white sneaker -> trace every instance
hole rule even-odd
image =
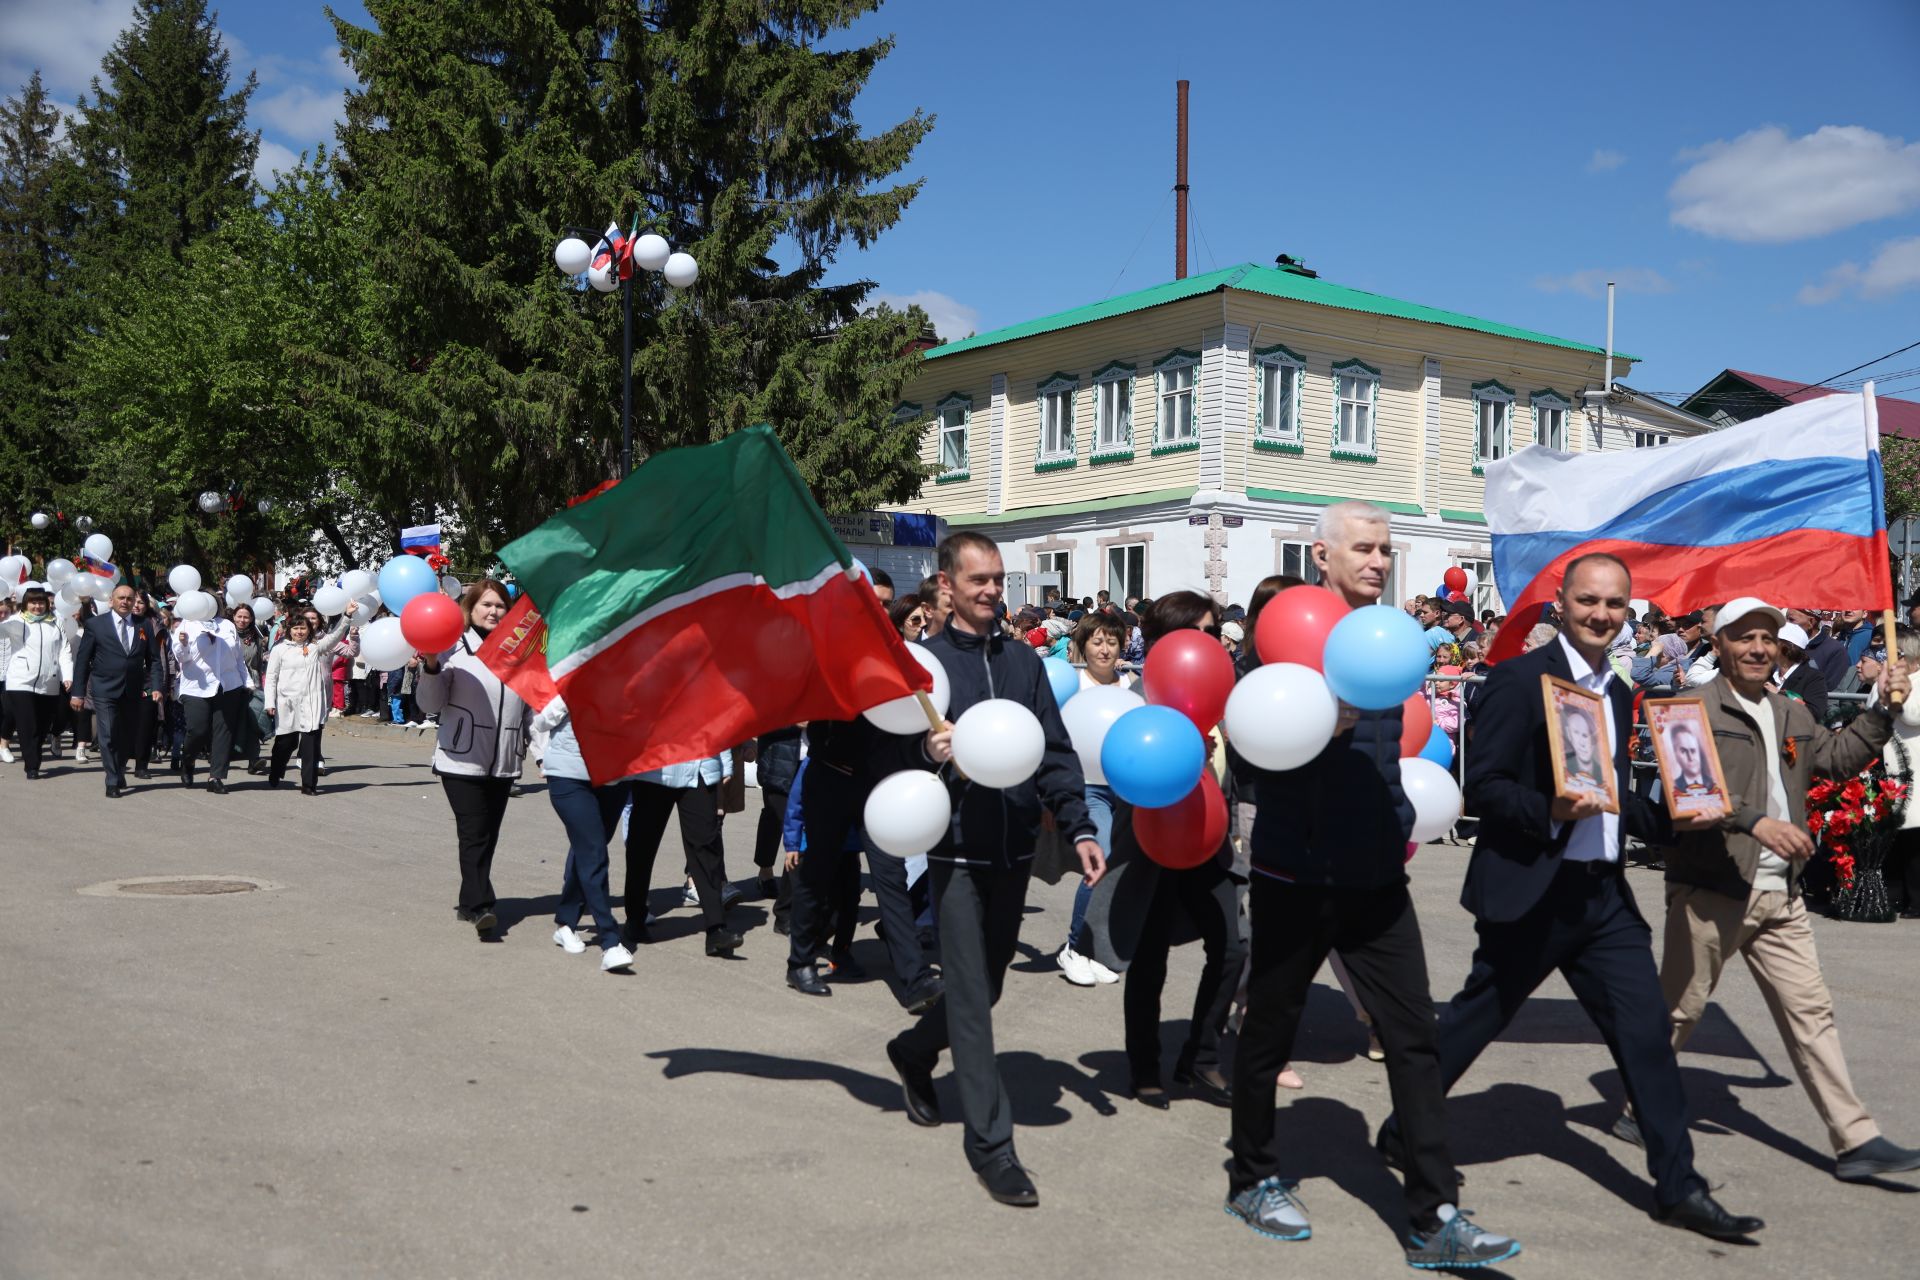
[[[324,774],[328,772],[328,761],[323,758],[317,762],[317,770],[320,774]]]
[[[0,762],[8,763],[10,764],[15,762],[15,756],[7,745],[0,745]]]
[[[1094,986],[1096,980],[1092,969],[1093,962],[1086,957],[1076,952],[1069,945],[1062,948],[1058,955],[1058,964],[1063,974],[1070,983],[1077,986],[1088,987]]]
[[[604,950],[600,965],[602,972],[612,972],[630,969],[634,958],[632,952],[623,945],[617,943],[614,947]]]
[[[1096,960],[1087,957],[1086,962],[1095,981],[1103,985],[1116,983],[1121,979],[1119,975]]]
[[[580,939],[575,930],[571,927],[563,925],[557,928],[553,935],[553,941],[568,954],[582,954],[586,948],[584,941]]]
[[[682,905],[689,907],[698,907],[700,902],[697,890],[691,885],[686,885],[683,890]]]
[[[85,746],[80,746],[76,748],[75,755],[76,761],[83,764],[88,762],[88,754]]]

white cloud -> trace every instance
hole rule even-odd
[[[1920,146],[1861,127],[1828,125],[1797,139],[1774,125],[1681,153],[1680,160],[1692,162],[1669,189],[1672,223],[1710,236],[1745,242],[1778,243],[1820,236],[1920,206]]]
[[[1627,158],[1625,154],[1617,150],[1602,148],[1593,152],[1586,166],[1589,173],[1611,172],[1626,163]]]
[[[1550,293],[1570,292],[1589,297],[1604,297],[1606,283],[1613,282],[1622,293],[1661,294],[1673,292],[1674,285],[1657,270],[1645,267],[1624,267],[1612,269],[1590,268],[1558,276],[1545,275],[1537,276],[1532,283],[1535,289]]]
[[[877,292],[870,296],[875,303],[883,302],[897,309],[903,310],[910,305],[916,305],[926,312],[942,340],[956,340],[978,330],[979,314],[977,310],[939,292],[927,290],[903,295],[884,292]]]
[[[290,170],[298,164],[299,156],[294,150],[277,142],[262,138],[254,171],[255,180],[264,188],[271,188],[274,184],[275,171]]]
[[[51,97],[68,107],[100,72],[101,60],[132,16],[131,0],[66,0],[58,5],[39,0],[0,0],[0,78],[0,96],[14,96],[37,67]]]
[[[303,84],[292,84],[279,92],[263,97],[257,95],[252,104],[252,117],[257,124],[304,143],[333,141],[335,124],[344,117],[345,105],[344,91],[339,89],[316,89]]]
[[[1824,305],[1850,293],[1866,299],[1879,299],[1920,287],[1920,235],[1886,243],[1864,269],[1852,261],[1842,263],[1828,271],[1819,282],[1804,285],[1796,296],[1803,305]]]

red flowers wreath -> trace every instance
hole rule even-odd
[[[1899,748],[1899,778],[1891,777],[1883,757],[1852,778],[1823,780],[1808,790],[1808,829],[1828,855],[1840,890],[1852,887],[1856,862],[1851,850],[1889,824],[1896,829],[1903,823],[1913,775],[1903,746]]]

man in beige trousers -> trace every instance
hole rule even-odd
[[[1806,827],[1805,803],[1813,771],[1846,778],[1878,759],[1892,729],[1888,700],[1910,692],[1906,675],[1895,669],[1881,675],[1878,704],[1837,733],[1821,728],[1803,702],[1766,690],[1775,675],[1782,610],[1747,596],[1721,608],[1713,640],[1721,678],[1701,688],[1734,811],[1715,825],[1679,832],[1677,844],[1666,856],[1667,912],[1661,980],[1677,1052],[1697,1027],[1726,962],[1737,952],[1744,957],[1776,1021],[1795,1071],[1829,1131],[1839,1179],[1854,1181],[1920,1168],[1920,1150],[1902,1148],[1884,1138],[1852,1087],[1799,883],[1805,862],[1815,852]],[[1637,1141],[1637,1127],[1629,1114],[1615,1128],[1616,1135]]]

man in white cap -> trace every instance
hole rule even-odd
[[[1728,958],[1743,955],[1771,1010],[1796,1073],[1827,1128],[1836,1156],[1835,1176],[1851,1182],[1920,1168],[1920,1150],[1902,1148],[1883,1137],[1851,1085],[1799,883],[1814,848],[1806,827],[1805,800],[1814,770],[1844,779],[1877,760],[1892,731],[1892,700],[1904,700],[1911,688],[1905,673],[1892,667],[1880,675],[1877,704],[1837,733],[1822,729],[1804,703],[1768,690],[1778,663],[1783,611],[1754,597],[1729,602],[1718,612],[1714,643],[1721,677],[1701,689],[1734,810],[1715,825],[1681,832],[1666,856],[1667,912],[1661,984],[1671,1015],[1674,1048],[1679,1051],[1698,1024]],[[1615,1130],[1629,1139],[1637,1133],[1629,1115]]]

